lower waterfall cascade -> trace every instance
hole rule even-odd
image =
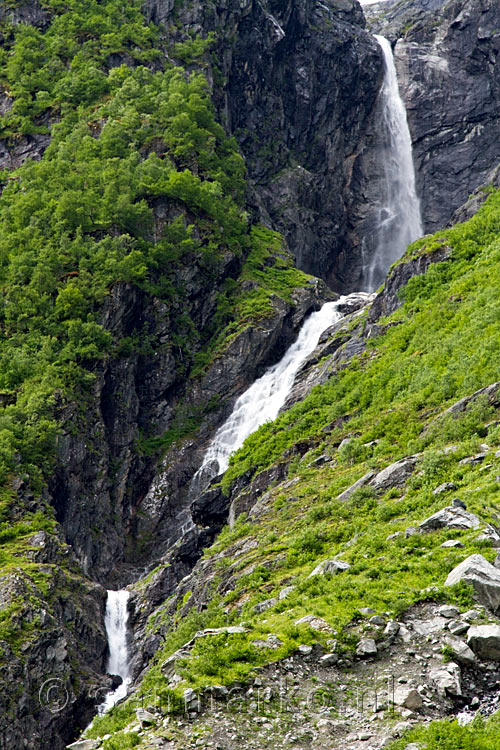
[[[382,193],[377,209],[375,231],[376,235],[374,251],[371,258],[366,258],[364,274],[364,286],[367,291],[374,291],[382,283],[391,265],[401,257],[409,244],[423,235],[420,204],[417,194],[412,149],[412,143],[404,103],[399,92],[396,68],[390,42],[385,37],[374,35],[383,52],[385,70],[383,83],[380,94],[381,114],[380,128],[384,146],[381,153]]]
[[[122,683],[114,690],[108,693],[99,708],[99,713],[105,713],[126,696],[131,681],[127,640],[128,632],[127,626],[128,618],[128,601],[131,594],[126,590],[108,590],[105,617],[105,623],[109,652],[107,667],[108,674],[117,675],[122,678]]]
[[[238,398],[231,414],[216,433],[206,452],[202,465],[193,478],[193,488],[202,489],[214,477],[224,472],[228,467],[230,455],[241,447],[248,436],[266,422],[274,420],[285,402],[294,382],[295,377],[300,367],[316,347],[323,332],[343,317],[338,308],[345,298],[341,297],[338,301],[325,303],[320,310],[311,314],[304,323],[295,342],[291,345],[279,362],[271,367]]]

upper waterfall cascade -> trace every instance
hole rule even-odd
[[[109,655],[107,670],[108,674],[117,675],[122,678],[122,682],[115,690],[108,693],[104,701],[99,708],[99,713],[104,713],[109,710],[119,701],[126,696],[129,685],[131,681],[127,640],[128,602],[130,594],[126,589],[117,591],[109,590],[107,599],[105,615],[105,624],[108,641]]]
[[[193,485],[198,489],[202,489],[211,479],[227,469],[230,455],[242,446],[246,438],[263,424],[276,418],[292,387],[297,371],[318,344],[321,334],[329,327],[342,318],[338,308],[344,297],[337,301],[324,304],[320,310],[311,314],[304,323],[296,341],[292,344],[278,363],[271,367],[239,397],[230,416],[217,432],[206,453],[202,465],[193,478]]]
[[[382,192],[377,210],[375,249],[371,258],[367,259],[364,275],[364,288],[373,292],[382,282],[392,264],[402,256],[407,246],[423,234],[419,199],[417,195],[412,150],[412,145],[404,103],[400,95],[395,64],[390,42],[382,36],[374,35],[384,54],[385,71],[384,80],[380,93],[381,113],[381,137],[385,147],[383,151],[383,178],[381,182]]]

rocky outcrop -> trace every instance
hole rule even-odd
[[[296,290],[292,303],[276,297],[273,301],[273,315],[257,325],[245,328],[211,364],[203,376],[187,382],[185,355],[172,344],[172,332],[181,333],[175,315],[159,302],[132,285],[117,284],[103,305],[103,322],[117,343],[138,336],[148,338],[151,349],[114,358],[97,368],[92,397],[83,416],[75,404],[61,406],[60,417],[66,428],[58,438],[59,459],[48,489],[57,517],[85,572],[95,579],[121,585],[133,576],[131,565],[143,565],[153,555],[157,560],[180,538],[191,522],[189,482],[202,460],[205,441],[230,410],[236,398],[290,343],[308,311],[319,307],[328,292],[320,283]],[[188,440],[167,454],[160,465],[155,450],[141,450],[141,440],[159,438],[167,431],[181,408],[188,414],[204,414],[211,399],[214,405],[201,423],[198,441]],[[200,330],[216,309],[213,280],[204,278],[202,269],[186,267],[180,274],[189,274],[189,293],[184,302]],[[231,258],[226,258],[220,269],[220,284],[231,267]]]
[[[423,252],[415,258],[398,263],[389,273],[382,289],[375,299],[370,309],[369,319],[372,323],[394,312],[403,303],[401,292],[412,277],[425,274],[431,264],[447,261],[451,255],[451,248],[444,243],[442,246],[430,252]]]
[[[429,2],[404,0],[384,8],[380,4],[368,10],[371,28],[397,42],[394,51],[402,95],[405,100],[413,143],[418,188],[426,231],[435,231],[449,222],[453,214],[476,188],[492,180],[491,170],[500,162],[500,67],[497,62],[500,49],[500,7],[495,0],[433,0]]]
[[[500,626],[496,625],[480,625],[469,628],[467,635],[467,641],[468,645],[479,658],[497,661],[500,661]]]

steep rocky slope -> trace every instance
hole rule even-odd
[[[324,196],[334,184],[335,212],[341,217],[342,162],[360,137],[376,91],[378,54],[355,5],[262,7],[254,4],[186,5],[168,2],[145,10],[161,27],[145,24],[139,3],[35,3],[22,1],[1,9],[2,153],[2,371],[2,542],[3,595],[2,629],[2,742],[8,747],[48,745],[61,748],[87,720],[99,699],[106,654],[103,623],[104,589],[91,581],[110,586],[123,585],[159,560],[191,524],[188,487],[209,435],[229,411],[237,395],[290,344],[306,314],[333,296],[324,284],[296,270],[283,239],[248,218],[269,218],[252,184],[265,172],[267,182],[304,152],[305,166],[317,169]],[[316,58],[328,50],[327,70],[314,64],[310,90],[315,110],[309,111],[296,91],[284,96],[281,86],[259,81],[264,69],[256,53],[250,70],[243,59],[250,47],[271,53],[276,44],[273,10],[286,29],[287,41],[276,54],[273,77],[288,81],[293,65],[301,72],[312,30],[319,23]],[[284,144],[266,167],[253,145],[247,152],[250,186],[244,180],[245,165],[236,145],[218,124],[201,69],[206,73],[219,114],[230,132],[239,133],[238,118],[251,107],[260,124],[271,116],[272,136],[280,133]],[[338,70],[346,53],[352,58],[352,76],[373,60],[376,66],[354,106],[330,123],[344,84]],[[209,538],[194,534],[179,547],[189,571]],[[342,136],[345,117],[347,145],[337,143],[334,183],[324,167],[330,138]],[[53,676],[62,692],[62,702],[49,683],[48,699],[41,703],[40,689]],[[311,151],[313,122],[325,131]],[[326,278],[334,261],[324,253]],[[178,438],[194,437],[179,450]]]
[[[188,488],[214,430],[230,412],[236,398],[291,342],[306,315],[333,295],[323,282],[296,269],[292,259],[342,291],[354,287],[360,275],[363,207],[374,200],[362,159],[373,165],[382,56],[353,0],[188,3],[169,1],[142,3],[14,0],[0,10],[1,152],[0,247],[2,290],[0,354],[0,528],[2,576],[0,590],[0,741],[7,748],[63,748],[88,721],[112,679],[103,676],[106,654],[103,617],[105,590],[133,582],[134,673],[141,690],[182,709],[184,691],[262,679],[275,692],[277,675],[267,663],[276,660],[299,681],[305,673],[328,684],[316,632],[297,620],[312,613],[340,632],[340,652],[347,666],[364,628],[357,625],[357,609],[367,603],[402,623],[403,609],[422,597],[421,589],[460,559],[460,550],[402,542],[403,528],[435,509],[428,489],[449,476],[473,498],[495,496],[495,457],[477,444],[480,435],[497,447],[497,425],[486,426],[497,403],[480,404],[442,432],[426,423],[448,402],[493,381],[495,294],[497,211],[493,198],[467,229],[426,241],[398,266],[370,308],[355,311],[326,336],[306,365],[281,419],[250,440],[224,478],[194,503]],[[342,580],[332,593],[328,576],[307,584],[307,576],[323,557],[345,551],[351,563],[349,601]],[[453,363],[444,375],[443,344],[414,343],[432,327],[433,314],[448,322],[456,313],[459,326],[445,348]],[[382,557],[388,522],[406,512],[396,543],[395,566],[364,562]],[[102,734],[128,724],[135,706],[129,702],[92,731]],[[450,212],[483,177],[482,161],[445,204]],[[143,743],[186,746],[193,727],[181,720],[179,734],[166,739],[144,734]],[[192,637],[205,627],[240,628],[216,633],[206,659]],[[412,596],[380,592],[380,580],[399,575]],[[140,741],[135,731],[106,739],[105,748],[133,747]],[[459,451],[447,461],[441,458],[442,437],[459,435]],[[485,7],[487,51],[495,42],[495,6]],[[479,499],[474,509],[485,534],[495,512]],[[180,672],[160,665],[187,643]],[[481,550],[491,539],[477,541],[474,531],[462,537],[468,552]],[[481,62],[477,81],[487,80],[496,103],[495,68],[490,61],[486,80]],[[382,474],[398,460],[399,478],[392,487]],[[474,51],[478,3],[471,3],[471,47]],[[451,595],[464,610],[471,596],[458,590]],[[445,38],[454,38],[454,23],[444,14]],[[336,497],[361,481],[347,504]],[[483,486],[473,471],[487,457]],[[407,284],[407,307],[398,312],[400,290]],[[499,158],[488,140],[488,168]],[[482,355],[469,338],[480,329]],[[478,675],[482,699],[492,686]],[[464,210],[467,216],[481,203],[480,196]],[[401,390],[408,403],[392,402]],[[427,354],[433,366],[419,370]],[[367,528],[378,529],[369,545]]]
[[[403,735],[398,750],[414,740],[428,741],[429,748],[451,749],[456,738],[489,749],[498,741],[497,724],[462,729],[456,724],[432,725],[427,734],[417,726],[464,711],[471,719],[478,708],[486,715],[497,707],[496,644],[500,577],[494,563],[500,543],[498,526],[499,394],[495,353],[498,348],[498,304],[495,292],[499,254],[500,194],[496,191],[471,221],[415,243],[390,275],[383,291],[329,332],[302,371],[299,400],[272,424],[261,428],[236,455],[221,484],[196,502],[194,518],[207,531],[226,514],[229,523],[190,573],[175,586],[172,568],[180,563],[173,555],[133,588],[134,664],[139,687],[129,703],[94,726],[91,737],[114,733],[102,748],[133,739],[142,746],[232,748],[236,741],[250,747],[381,748]],[[134,714],[140,703],[149,706],[150,715]],[[460,571],[469,570],[460,585]]]

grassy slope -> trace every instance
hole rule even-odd
[[[481,399],[468,411],[455,417],[438,417],[448,405],[499,378],[500,318],[498,283],[500,276],[500,192],[492,194],[477,216],[470,221],[415,244],[407,255],[416,255],[446,242],[452,249],[451,260],[431,267],[425,276],[413,278],[404,291],[405,303],[390,319],[400,322],[370,344],[369,351],[291,410],[253,434],[234,457],[224,482],[228,488],[232,479],[250,468],[259,471],[277,461],[296,441],[311,440],[314,447],[290,466],[289,477],[298,479],[293,488],[273,487],[264,513],[256,523],[241,516],[233,530],[225,529],[207,555],[217,571],[214,597],[207,610],[169,618],[158,611],[149,625],[153,631],[167,625],[168,634],[141,688],[158,692],[167,688],[158,665],[201,627],[248,622],[249,634],[219,640],[216,648],[196,650],[181,672],[185,679],[180,689],[243,679],[269,658],[282,658],[302,642],[317,640],[318,636],[292,623],[308,612],[324,617],[335,629],[341,647],[350,650],[356,645],[350,626],[360,607],[368,606],[397,616],[412,603],[426,598],[455,601],[467,607],[471,600],[468,589],[446,590],[442,586],[448,572],[470,553],[480,552],[492,560],[495,552],[477,538],[477,532],[444,531],[387,540],[388,535],[416,524],[458,495],[485,521],[496,520],[500,506],[500,460],[493,452],[500,447],[500,427],[495,423],[496,413]],[[345,503],[336,499],[338,494],[369,470],[380,469],[402,456],[422,452],[420,466],[405,487],[377,496],[369,489],[360,489]],[[446,724],[425,735],[430,748],[478,747],[487,750],[499,737],[496,725],[476,733],[475,745],[468,745],[469,730]],[[349,571],[338,576],[307,578],[318,561],[338,554],[352,566]],[[254,604],[276,595],[286,584],[297,586],[288,597],[260,616],[253,611]],[[275,632],[284,644],[271,654],[255,649],[250,641]],[[478,451],[483,440],[493,449],[482,467],[459,464],[461,459]],[[131,715],[125,706],[95,729],[101,733],[126,722]],[[236,573],[234,589],[223,596],[216,593],[217,583]],[[259,543],[252,551],[234,557],[239,540],[254,539]],[[436,497],[431,491],[444,481],[454,482],[458,489]],[[323,428],[345,414],[352,419],[325,435]],[[465,549],[442,549],[442,541],[459,537]],[[328,453],[333,461],[320,466],[310,464],[315,456]],[[349,434],[354,439],[339,450],[340,441]],[[446,453],[442,448],[454,444],[456,452]]]

